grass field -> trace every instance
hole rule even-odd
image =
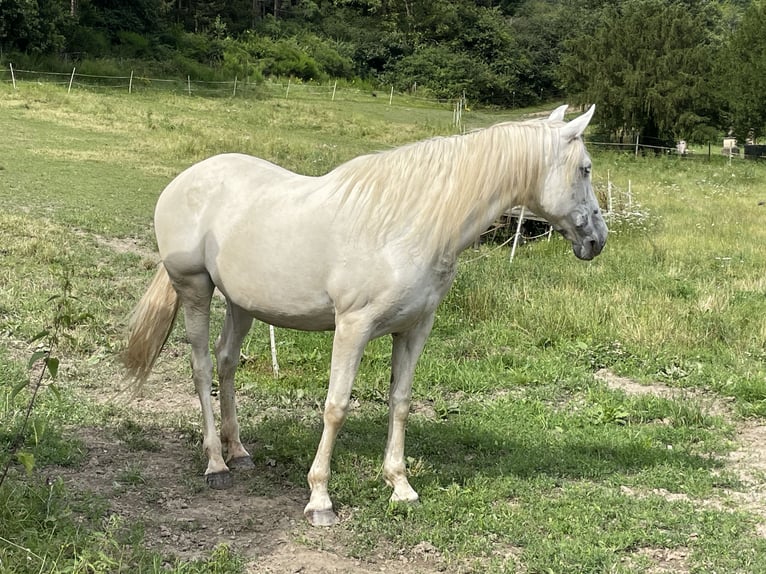
[[[340,437],[333,462],[332,493],[343,522],[333,530],[312,530],[301,519],[308,492],[304,479],[318,442],[332,335],[277,330],[281,377],[272,377],[267,328],[257,324],[245,344],[238,380],[243,438],[254,454],[257,471],[237,475],[231,492],[210,492],[203,486],[198,415],[181,328],[175,330],[143,397],[127,402],[114,355],[123,343],[124,320],[150,279],[156,259],[151,225],[154,202],[165,184],[185,166],[217,152],[240,151],[261,156],[305,174],[319,174],[358,154],[453,131],[451,110],[368,102],[210,100],[170,95],[67,94],[61,88],[22,84],[18,91],[0,86],[0,426],[0,462],[13,458],[10,474],[0,488],[0,572],[503,572],[555,573],[766,572],[766,321],[766,226],[766,165],[594,153],[594,181],[606,201],[607,173],[614,187],[610,237],[603,255],[591,262],[578,262],[560,237],[525,244],[509,266],[507,249],[489,244],[465,253],[455,286],[443,304],[417,372],[407,442],[409,473],[422,502],[414,508],[391,506],[380,473],[385,435],[390,341],[374,341],[366,352],[354,392],[354,409]],[[31,356],[49,345],[60,363],[56,382],[41,389],[22,443],[15,442],[40,365],[27,366]],[[523,114],[472,111],[464,113],[469,129]],[[45,328],[50,335],[28,343]]]

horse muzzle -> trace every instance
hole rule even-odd
[[[582,260],[590,260],[600,254],[605,246],[608,232],[605,224],[597,228],[594,234],[585,237],[579,240],[572,241],[573,252],[576,257]]]

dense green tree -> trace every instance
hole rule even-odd
[[[68,24],[67,13],[68,3],[61,0],[1,0],[0,5],[0,47],[4,51],[19,51],[34,54],[54,53],[62,50],[65,44],[65,32]]]
[[[720,63],[720,72],[718,76],[724,80],[721,87],[728,105],[727,119],[741,142],[749,135],[760,137],[766,134],[766,5],[762,0],[752,3],[745,12],[738,25],[731,36]]]
[[[573,38],[568,44],[569,51],[563,59],[560,71],[565,90],[571,94],[577,94],[579,101],[596,103],[598,116],[602,127],[614,133],[639,132],[644,136],[671,143],[675,138],[706,139],[718,120],[717,96],[710,83],[719,49],[719,27],[721,20],[717,4],[706,0],[630,0],[605,5],[600,11],[593,32]]]

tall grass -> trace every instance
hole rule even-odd
[[[609,389],[593,375],[602,368],[639,381],[696,389],[732,403],[738,415],[766,416],[764,230],[766,166],[759,163],[615,155],[593,151],[595,184],[606,200],[607,174],[616,190],[632,194],[616,196],[605,253],[591,262],[577,261],[561,237],[524,244],[510,265],[507,249],[488,244],[463,254],[456,283],[439,310],[436,325],[415,377],[415,407],[408,433],[409,473],[424,502],[416,509],[389,506],[378,476],[384,444],[390,341],[374,341],[365,352],[354,393],[360,404],[346,425],[334,461],[333,492],[340,507],[354,513],[337,538],[346,552],[366,558],[408,550],[425,541],[437,548],[444,567],[457,570],[475,562],[481,571],[580,572],[643,572],[651,566],[642,549],[684,549],[688,570],[731,572],[765,570],[766,547],[756,533],[754,516],[699,502],[741,486],[724,465],[733,423],[703,411],[697,404],[666,398],[635,398]],[[238,151],[259,155],[302,173],[319,174],[358,154],[454,131],[450,110],[392,107],[380,102],[339,102],[208,100],[163,94],[116,95],[66,92],[56,87],[24,85],[17,91],[0,86],[0,233],[0,388],[2,428],[13,428],[24,393],[11,400],[11,391],[25,375],[26,340],[38,331],[61,272],[70,271],[75,296],[92,315],[63,342],[59,394],[46,393],[38,411],[37,464],[83,464],[82,446],[70,438],[72,426],[111,425],[136,437],[149,427],[117,409],[104,409],[87,397],[116,374],[109,358],[121,344],[122,322],[151,275],[155,248],[151,226],[153,206],[161,189],[179,170],[215,152]],[[277,486],[302,485],[316,442],[329,365],[331,334],[277,331],[281,379],[272,378],[266,330],[256,325],[244,346],[243,364],[238,373],[244,440],[262,446],[254,456],[260,469],[280,468]],[[20,571],[53,571],[60,566],[152,571],[164,558],[143,548],[140,525],[95,520],[79,492],[19,472],[11,489],[2,489],[0,559]],[[199,564],[170,563],[178,571],[241,570],[241,558],[221,549]],[[170,377],[187,378],[183,333],[176,329],[163,367]],[[470,128],[510,117],[509,113],[469,112]],[[129,466],[124,482],[138,487],[150,478]],[[249,488],[262,490],[269,471],[259,472]],[[159,417],[150,424],[178,428],[178,419]],[[199,456],[190,443],[188,457]]]

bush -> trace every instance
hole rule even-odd
[[[351,48],[344,44],[321,38],[312,34],[308,34],[300,37],[300,45],[305,46],[305,50],[315,61],[323,73],[334,78],[352,78],[354,74],[354,64],[351,55]]]
[[[324,79],[327,75],[321,68],[317,61],[300,45],[295,37],[274,40],[268,37],[260,36],[250,33],[240,41],[229,39],[225,41],[223,59],[225,68],[248,77],[258,74],[277,76],[293,76],[305,80]]]
[[[78,26],[74,28],[68,42],[68,51],[97,55],[108,54],[110,47],[109,40],[105,34],[101,31],[82,26]]]
[[[134,32],[126,31],[121,31],[117,34],[119,41],[118,51],[121,57],[128,58],[142,58],[150,56],[150,41],[146,38]]]
[[[402,91],[410,89],[414,83],[425,88],[439,98],[457,98],[464,93],[471,99],[485,98],[489,95],[507,98],[512,90],[504,83],[506,78],[492,73],[489,65],[467,53],[453,50],[445,46],[426,46],[399,60],[383,74],[383,78],[386,83],[390,83]]]

